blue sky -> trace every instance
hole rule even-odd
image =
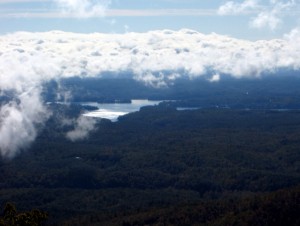
[[[299,26],[300,22],[299,17],[300,0],[243,0],[237,1],[215,0],[0,0],[0,33],[4,34],[17,31],[44,31],[57,30],[86,33],[97,32],[112,33],[137,32],[165,29],[178,30],[184,28],[193,29],[206,34],[214,32],[220,34],[228,35],[234,37],[252,40],[278,38],[282,37],[282,35]]]

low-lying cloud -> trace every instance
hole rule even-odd
[[[2,106],[0,110],[0,145],[1,155],[8,158],[11,158],[21,150],[29,146],[32,141],[34,141],[37,135],[37,126],[41,125],[49,116],[49,114],[46,109],[43,105],[40,99],[40,95],[39,90],[29,90],[29,91],[18,96],[16,101],[14,100]]]
[[[179,78],[185,77],[192,78],[200,76],[204,76],[213,82],[221,81],[224,74],[237,78],[248,77],[259,77],[265,73],[272,73],[282,69],[291,70],[298,70],[300,66],[300,29],[295,29],[281,39],[253,41],[242,40],[216,34],[203,34],[196,31],[186,30],[174,31],[166,30],[143,33],[109,34],[94,33],[90,34],[79,34],[56,31],[37,33],[21,32],[0,36],[0,93],[13,93],[14,97],[10,102],[0,104],[0,147],[2,156],[12,156],[24,147],[28,146],[35,138],[37,133],[36,126],[43,123],[47,118],[47,110],[40,96],[42,84],[47,81],[76,76],[85,77],[101,77],[104,72],[111,72],[122,75],[126,72],[132,73],[133,78],[150,85],[158,86],[165,86]]]
[[[76,121],[75,127],[74,130],[70,131],[66,134],[66,137],[70,140],[74,142],[80,140],[86,139],[93,130],[95,130],[95,126],[97,121],[95,118],[90,117],[80,116]]]

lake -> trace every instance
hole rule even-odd
[[[97,107],[99,109],[97,110],[88,112],[84,114],[83,115],[87,117],[92,117],[103,118],[108,119],[112,121],[117,121],[118,117],[121,116],[125,115],[131,112],[139,111],[141,107],[146,106],[151,106],[158,105],[158,104],[163,101],[142,100],[131,100],[131,103],[113,103],[103,104],[95,102],[89,102],[79,103],[82,104],[80,105]]]
[[[151,106],[158,105],[163,100],[159,101],[155,101],[143,99],[141,100],[131,100],[131,103],[105,103],[105,104],[94,102],[84,102],[80,103],[81,105],[86,106],[92,106],[98,108],[98,110],[88,112],[84,114],[83,115],[87,117],[92,117],[103,118],[108,119],[114,122],[117,121],[119,116],[122,116],[127,114],[133,112],[139,111],[141,107],[146,106]],[[178,107],[175,109],[179,111],[192,110],[197,110],[202,108],[200,107]],[[280,111],[285,111],[296,110],[294,109],[282,109],[278,108],[280,109],[259,109],[262,110],[268,110],[282,112]],[[256,110],[254,109],[249,109],[245,108],[247,109],[239,109],[242,110],[248,111],[252,110]],[[231,109],[230,107],[226,107],[223,109]],[[215,108],[219,108],[219,106],[215,106]]]

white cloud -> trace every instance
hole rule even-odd
[[[297,51],[297,46],[289,50],[291,40],[286,38],[266,41],[260,41],[254,42],[236,39],[215,34],[205,35],[191,30],[171,31],[165,30],[145,33],[105,34],[96,33],[90,34],[78,34],[55,31],[42,33],[32,33],[20,32],[0,37],[0,80],[1,78],[0,89],[13,89],[21,93],[27,90],[28,85],[33,86],[54,78],[78,76],[99,76],[102,72],[109,71],[115,72],[124,71],[131,71],[140,80],[148,81],[153,80],[159,81],[167,78],[171,81],[172,76],[184,73],[191,77],[202,75],[213,69],[218,74],[228,73],[235,77],[250,76],[258,75],[265,71],[272,71],[282,67],[292,67],[299,64],[297,57],[288,65],[281,64],[283,59],[282,55],[288,50],[290,54]],[[296,35],[292,35],[294,40]]]
[[[106,15],[109,16],[113,16],[140,17],[145,17],[152,16],[150,17],[161,16],[215,16],[216,14],[216,10],[212,9],[176,9],[172,8],[174,9],[108,9]]]
[[[223,5],[219,7],[218,12],[219,15],[238,15],[251,13],[256,15],[252,18],[251,17],[250,23],[251,27],[256,28],[268,28],[272,30],[278,29],[283,22],[283,18],[288,14],[294,13],[295,8],[299,8],[299,0],[290,0],[286,1],[278,0],[271,0],[264,4],[257,0],[245,0],[244,2],[238,3],[231,1],[227,2]]]
[[[68,10],[63,7],[59,7],[61,11],[53,10],[33,9],[19,10],[15,9],[3,10],[0,15],[1,18],[74,18],[103,17],[103,16],[110,17],[148,17],[171,16],[215,16],[217,11],[210,9],[150,9],[108,9],[106,5],[100,13],[94,13],[94,10],[81,13],[76,13],[69,9]]]
[[[274,31],[276,29],[283,23],[282,18],[284,16],[284,11],[289,11],[293,8],[292,7],[296,5],[296,3],[294,0],[288,1],[285,3],[281,1],[273,0],[270,1],[271,5],[272,5],[271,10],[267,10],[263,11],[256,16],[251,22],[251,26],[255,27],[256,28],[262,28],[267,27]]]
[[[31,2],[43,2],[52,1],[50,0],[0,0],[0,4],[15,3],[19,3],[28,2],[26,3]]]
[[[60,9],[61,8],[63,14],[70,15],[81,18],[86,18],[98,16],[105,16],[106,8],[110,5],[111,1],[112,0],[54,0],[54,1]]]
[[[269,27],[271,30],[275,30],[276,29],[282,24],[282,20],[278,17],[276,12],[272,11],[270,12],[264,12],[260,13],[253,19],[252,19],[251,23],[250,23],[252,27],[259,28]]]
[[[211,82],[216,82],[220,81],[220,75],[219,74],[215,74],[208,80]]]
[[[13,101],[1,107],[0,112],[0,152],[2,156],[10,158],[16,154],[22,149],[26,148],[36,138],[37,132],[36,126],[41,124],[48,118],[49,114],[47,112],[40,99],[39,90],[35,89],[22,94],[17,97],[19,101]]]
[[[95,130],[95,125],[97,121],[95,118],[89,117],[81,116],[77,119],[76,124],[74,130],[68,132],[66,135],[67,138],[74,142],[80,140],[86,139],[91,131]]]
[[[35,126],[42,123],[47,117],[41,117],[47,110],[40,97],[40,88],[43,83],[53,79],[57,80],[73,76],[90,77],[101,77],[103,72],[127,72],[132,73],[133,78],[148,84],[160,87],[171,83],[178,78],[185,76],[191,78],[202,76],[210,77],[212,82],[221,79],[223,74],[227,74],[237,78],[246,77],[259,77],[262,73],[275,72],[280,69],[300,70],[300,34],[299,29],[295,29],[281,39],[272,40],[250,41],[236,39],[216,34],[205,35],[195,31],[187,30],[174,31],[166,30],[143,33],[109,34],[94,33],[90,34],[79,34],[56,31],[37,33],[21,32],[0,36],[0,92],[9,91],[15,93],[15,99],[1,107],[0,120],[0,144],[1,154],[5,156],[13,156],[23,145],[27,146],[36,136]],[[63,90],[67,95],[69,90]]]
[[[259,8],[258,1],[256,0],[245,0],[244,2],[240,3],[232,1],[229,1],[224,4],[225,5],[220,6],[218,10],[218,14],[223,15],[236,15],[241,14],[248,13],[254,10]]]

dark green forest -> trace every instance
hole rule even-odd
[[[1,203],[14,202],[21,211],[30,208],[37,208],[49,213],[48,223],[62,225],[62,221],[71,222],[73,218],[91,220],[88,216],[100,216],[96,219],[108,221],[105,216],[127,215],[137,211],[143,212],[163,208],[165,216],[170,207],[183,206],[184,212],[187,204],[215,200],[238,200],[252,197],[299,185],[300,175],[299,150],[300,138],[300,111],[252,110],[204,109],[189,111],[179,111],[165,103],[154,107],[144,107],[138,112],[121,117],[115,124],[107,120],[100,120],[96,129],[88,139],[74,143],[66,140],[64,134],[66,130],[57,119],[58,115],[54,115],[45,127],[41,129],[40,135],[31,148],[12,160],[1,159]],[[72,114],[81,110],[74,107]],[[299,187],[293,191],[298,195]],[[61,109],[59,114],[68,112]],[[227,210],[221,210],[228,215]],[[299,208],[299,202],[295,204]]]
[[[2,158],[0,162],[0,204],[4,207],[7,202],[13,203],[22,214],[34,209],[46,212],[49,218],[42,224],[49,225],[237,225],[299,225],[300,199],[300,115],[298,95],[293,95],[283,88],[277,88],[278,95],[274,95],[272,90],[261,93],[253,88],[251,98],[242,91],[243,87],[236,92],[242,94],[238,97],[222,95],[215,93],[207,97],[207,105],[202,106],[206,97],[199,94],[171,102],[164,102],[157,106],[144,107],[139,111],[120,117],[117,122],[99,119],[94,130],[86,140],[70,142],[65,135],[72,125],[62,125],[61,118],[76,118],[86,110],[79,105],[49,104],[48,108],[54,113],[45,125],[40,127],[38,137],[29,149],[24,150],[13,159]],[[201,109],[178,111],[178,106],[197,106]],[[225,103],[226,97],[231,108],[225,106],[219,107],[215,103]],[[233,103],[243,103],[242,108],[238,105]],[[270,103],[269,95],[274,97]],[[258,105],[258,98],[262,103]]]

